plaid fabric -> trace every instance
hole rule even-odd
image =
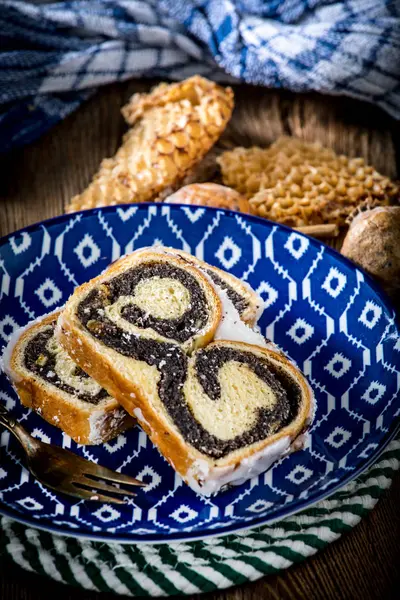
[[[0,148],[3,152],[31,141],[72,111],[100,85],[133,77],[147,76],[180,79],[196,73],[222,81],[231,82],[236,80],[299,91],[316,90],[324,93],[348,95],[375,103],[395,117],[400,118],[400,5],[398,0],[268,0],[81,0],[55,3],[8,1],[0,1]]]

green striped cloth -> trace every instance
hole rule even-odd
[[[100,543],[59,536],[27,527],[5,517],[1,518],[0,557],[8,556],[24,569],[48,576],[59,582],[79,586],[88,590],[105,591],[130,596],[166,596],[176,594],[193,594],[213,591],[256,580],[264,575],[277,572],[303,560],[337,539],[345,532],[357,525],[363,516],[374,507],[379,497],[390,485],[395,472],[400,466],[400,438],[390,443],[376,464],[356,480],[352,481],[333,496],[300,513],[273,524],[227,536],[187,543],[130,545]]]

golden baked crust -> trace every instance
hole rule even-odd
[[[167,452],[167,447],[179,454],[183,445],[183,440],[172,432],[168,433],[168,426],[159,411],[149,403],[142,391],[150,377],[146,372],[144,362],[139,365],[143,375],[140,381],[140,374],[133,374],[132,365],[133,361],[101,343],[98,339],[88,333],[76,314],[77,306],[95,288],[136,265],[141,265],[147,262],[156,261],[175,265],[192,274],[207,292],[212,308],[209,321],[190,346],[194,347],[204,346],[212,340],[221,318],[221,303],[215,291],[206,278],[199,270],[178,256],[169,256],[147,249],[124,257],[115,262],[102,274],[77,288],[67,303],[58,320],[58,335],[59,341],[74,361],[99,383],[106,382],[109,394],[116,397],[110,390],[118,392],[117,400],[124,408],[128,407],[130,415],[135,416],[135,409],[141,409],[146,402],[148,406],[145,430],[159,447],[162,452]],[[165,342],[164,338],[160,337],[159,342]]]
[[[105,273],[78,288],[68,302],[58,321],[58,333],[60,342],[74,360],[112,395],[132,415],[136,417],[143,428],[165,457],[184,478],[188,479],[190,469],[199,459],[205,461],[213,468],[238,466],[243,459],[260,451],[284,437],[289,441],[295,439],[306,427],[311,417],[312,393],[305,379],[288,359],[273,349],[260,347],[240,342],[218,341],[212,342],[216,328],[221,320],[221,307],[217,306],[219,299],[215,297],[216,305],[210,304],[212,317],[216,316],[211,328],[207,327],[207,332],[196,339],[196,343],[189,346],[173,342],[185,352],[191,364],[195,355],[191,353],[198,348],[208,349],[217,346],[227,346],[239,351],[247,351],[278,363],[298,382],[301,390],[301,402],[298,413],[291,423],[278,432],[248,446],[236,449],[219,458],[211,458],[185,439],[166,409],[160,396],[159,383],[165,375],[162,370],[166,362],[164,358],[175,355],[170,345],[166,346],[166,355],[155,356],[158,350],[153,345],[149,346],[151,360],[135,358],[135,352],[131,356],[129,351],[119,351],[118,345],[104,343],[99,332],[91,334],[89,324],[92,318],[88,304],[82,304],[94,288],[100,290],[104,298],[109,300],[106,310],[109,318],[118,299],[106,291],[107,281],[119,276],[136,264],[140,266],[148,261],[152,264],[154,260],[176,265],[204,280],[212,291],[214,289],[199,269],[204,263],[194,258],[190,261],[186,252],[170,251],[166,248],[162,250],[142,249],[113,263]],[[175,363],[172,358],[172,375],[176,375],[176,385],[181,386],[179,373],[182,363]],[[89,316],[86,326],[79,315],[79,309]],[[131,335],[142,337],[139,331],[129,329]],[[95,301],[91,310],[100,311]],[[135,286],[135,297],[138,301],[138,285]],[[130,344],[132,338],[125,337],[125,344]],[[160,345],[165,344],[164,338],[159,338]],[[160,277],[156,275],[150,277],[149,281]],[[147,330],[143,329],[143,339]]]
[[[36,411],[48,422],[64,431],[77,443],[86,445],[103,443],[114,437],[134,424],[132,417],[126,412],[121,410],[120,404],[113,398],[109,397],[98,406],[85,402],[73,402],[68,400],[68,396],[53,386],[47,385],[34,375],[21,366],[21,362],[26,343],[41,330],[55,321],[58,317],[58,313],[54,313],[47,316],[24,331],[14,346],[7,369],[23,405]],[[101,420],[98,430],[94,432],[96,418]]]
[[[186,350],[204,346],[211,341],[220,322],[222,314],[221,302],[215,290],[211,285],[205,275],[198,270],[194,265],[190,265],[178,255],[169,255],[151,248],[145,248],[123,257],[111,264],[106,271],[89,281],[77,287],[67,302],[60,317],[59,322],[71,319],[77,329],[83,327],[76,314],[77,306],[92,290],[97,289],[103,284],[133,268],[155,263],[175,266],[190,274],[195,278],[205,294],[209,309],[207,321],[200,331],[196,332],[180,345]],[[134,333],[150,339],[154,339],[161,342],[178,343],[172,338],[167,338],[149,328],[140,328],[132,326]],[[75,362],[79,363],[73,352],[72,356],[67,346],[69,340],[65,340],[62,335],[60,341]],[[91,365],[89,360],[84,369],[90,376]]]
[[[347,216],[358,206],[367,202],[369,206],[388,205],[399,193],[399,187],[387,178],[380,174],[371,166],[366,165],[363,159],[346,157],[315,143],[309,143],[295,138],[281,137],[267,149],[257,148],[238,148],[222,154],[218,159],[221,169],[224,184],[231,186],[250,199],[250,204],[254,213],[260,216],[295,227],[324,223],[334,223],[340,226],[345,225]]]
[[[91,376],[108,390],[130,414],[135,415],[143,429],[174,469],[184,477],[197,459],[204,459],[204,455],[188,444],[176,428],[172,428],[141,392],[138,387],[125,371],[119,370],[115,367],[115,351],[103,352],[100,346],[78,326],[69,312],[64,312],[59,319],[61,341],[66,350],[73,356],[75,361],[89,372]],[[230,343],[244,350],[255,350],[261,354],[265,354],[279,362],[293,374],[301,387],[304,398],[299,413],[293,422],[277,433],[258,443],[229,454],[227,457],[211,462],[216,466],[226,466],[239,465],[242,460],[265,448],[286,436],[293,440],[308,426],[311,412],[312,393],[305,380],[290,361],[280,354],[273,351],[243,343]]]
[[[171,248],[165,248],[165,252],[179,256],[199,268],[208,272],[212,272],[230,287],[237,292],[239,296],[247,302],[247,307],[243,310],[238,310],[241,320],[251,327],[255,326],[262,310],[263,302],[256,292],[246,283],[227,272],[211,265],[182,250]]]
[[[182,187],[169,197],[165,198],[164,202],[171,204],[188,204],[213,207],[243,212],[246,213],[251,213],[250,205],[247,199],[235,190],[225,186],[210,182],[196,183]]]
[[[230,118],[233,108],[233,91],[229,88],[224,88],[199,76],[195,76],[182,82],[173,84],[161,84],[147,94],[135,94],[122,110],[125,119],[132,126],[125,135],[121,146],[114,157],[103,160],[99,170],[86,190],[81,194],[74,197],[66,209],[68,212],[95,207],[125,203],[150,201],[166,187],[173,186],[184,177],[187,172],[204,157],[220,136]]]
[[[60,340],[63,346],[79,365],[86,369],[92,377],[107,389],[130,414],[134,415],[138,408],[141,412],[142,417],[140,424],[163,455],[173,464],[174,468],[180,472],[185,472],[191,463],[186,455],[184,439],[173,430],[169,430],[164,421],[143,395],[138,387],[123,371],[118,371],[115,367],[115,358],[118,353],[114,351],[102,352],[102,348],[94,339],[89,337],[77,324],[70,313],[64,311],[59,320],[59,326]],[[145,404],[147,409],[142,410]]]

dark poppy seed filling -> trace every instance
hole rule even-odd
[[[249,306],[249,302],[244,298],[212,269],[207,269],[203,269],[216,285],[218,285],[221,289],[225,291],[239,313],[241,315]],[[183,255],[179,255],[181,259],[188,264],[192,264],[190,260],[189,262]]]
[[[218,285],[222,290],[226,291],[228,298],[230,299],[241,316],[249,306],[249,302],[244,298],[235,290],[211,269],[206,269],[206,272],[216,285]]]
[[[45,330],[40,332],[32,338],[27,343],[24,354],[24,364],[27,369],[58,388],[63,391],[91,404],[97,405],[103,399],[109,395],[103,388],[95,395],[93,395],[77,390],[59,378],[56,372],[56,355],[48,349],[47,344],[54,335],[55,323],[54,321]],[[74,375],[84,378],[88,378],[88,376],[80,367],[76,366]]]
[[[247,364],[252,370],[272,388],[279,398],[273,409],[259,409],[256,422],[252,428],[230,440],[222,440],[207,431],[195,418],[185,398],[183,388],[188,373],[188,357],[178,345],[141,337],[123,330],[98,311],[104,304],[101,291],[93,290],[78,307],[78,317],[85,327],[94,316],[97,320],[97,327],[89,329],[90,333],[109,347],[114,349],[123,355],[146,363],[157,368],[161,375],[158,384],[159,397],[168,413],[185,440],[199,451],[214,459],[222,458],[233,451],[264,439],[272,433],[286,426],[296,415],[300,406],[301,390],[297,383],[291,380],[287,374],[273,363],[256,357],[250,353],[242,352],[220,347],[210,350],[200,350],[197,355],[195,368],[198,375],[205,375],[212,383],[203,383],[204,392],[217,402],[219,397],[218,370],[224,362],[234,360]]]
[[[226,347],[213,347],[209,349],[203,349],[197,353],[195,367],[199,380],[204,391],[211,400],[218,401],[221,396],[220,384],[218,378],[219,370],[225,362],[234,361],[246,365],[263,381],[272,389],[277,400],[273,409],[267,411],[266,417],[280,428],[285,426],[295,418],[299,408],[301,397],[301,390],[298,384],[282,369],[276,363],[248,352]]]
[[[157,318],[144,312],[139,306],[129,304],[121,309],[121,317],[140,328],[151,328],[164,337],[183,344],[208,322],[208,303],[204,292],[194,276],[184,269],[165,263],[152,261],[130,269],[93,289],[78,305],[77,316],[89,333],[106,345],[123,355],[156,367],[160,374],[157,385],[160,401],[187,443],[211,458],[220,459],[232,452],[260,441],[284,427],[295,417],[299,409],[301,396],[300,386],[272,361],[232,348],[219,346],[198,351],[196,355],[194,370],[207,396],[215,402],[219,401],[221,392],[218,377],[219,370],[225,362],[236,361],[246,365],[273,390],[277,400],[273,407],[258,408],[254,424],[246,432],[224,441],[208,431],[197,421],[185,397],[184,388],[188,373],[188,356],[179,344],[156,340],[126,331],[109,317],[105,308],[113,304],[122,296],[135,296],[135,288],[142,281],[154,277],[177,279],[190,293],[190,305],[180,318],[172,319]],[[243,312],[249,303],[212,271],[206,270],[215,283],[225,290],[237,309]]]
[[[187,341],[207,324],[209,310],[206,295],[194,276],[190,273],[181,268],[164,263],[149,262],[128,270],[102,285],[100,290],[94,289],[89,294],[79,305],[78,314],[82,313],[81,308],[91,308],[95,303],[98,310],[108,304],[112,304],[122,296],[134,296],[136,286],[142,281],[155,277],[176,279],[190,292],[190,305],[181,317],[174,319],[168,319],[156,318],[135,304],[129,304],[121,309],[121,316],[127,321],[140,328],[150,328],[164,337],[183,343]],[[92,312],[92,319],[102,322],[102,317],[96,312]]]

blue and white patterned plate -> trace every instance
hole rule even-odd
[[[3,239],[0,244],[0,347],[4,345],[14,329],[63,304],[76,286],[98,274],[121,254],[158,242],[191,252],[249,282],[264,298],[265,310],[260,323],[264,333],[286,351],[307,376],[316,394],[318,407],[308,447],[283,459],[268,472],[242,485],[212,498],[199,497],[183,483],[138,427],[99,447],[82,447],[22,406],[4,375],[0,378],[0,399],[35,437],[70,449],[90,459],[140,478],[149,484],[130,504],[122,507],[70,499],[43,488],[21,464],[22,453],[18,444],[6,430],[0,433],[0,512],[31,525],[61,533],[96,539],[132,542],[156,542],[195,539],[232,532],[268,522],[298,511],[332,493],[367,467],[393,436],[399,424],[400,336],[392,310],[374,284],[348,261],[323,244],[285,228],[257,218],[212,209],[158,205],[134,205],[89,211],[61,217],[29,227]]]

